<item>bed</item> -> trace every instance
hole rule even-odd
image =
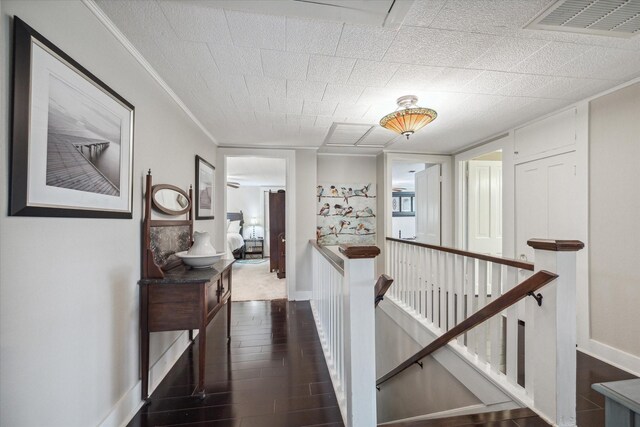
[[[227,236],[228,250],[235,259],[243,259],[245,256],[245,243],[243,237],[243,228],[244,220],[242,211],[238,212],[227,212]]]

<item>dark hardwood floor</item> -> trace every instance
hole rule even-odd
[[[207,395],[204,400],[191,396],[197,376],[197,342],[183,355],[151,396],[150,404],[142,408],[130,423],[130,427],[164,426],[213,427],[232,427],[343,426],[341,417],[308,302],[275,301],[234,302],[232,308],[231,345],[227,348],[225,336],[226,319],[223,313],[211,322],[208,328],[206,374],[205,386]],[[577,396],[577,419],[579,427],[604,427],[604,398],[590,388],[592,383],[629,379],[634,376],[578,351]],[[392,424],[398,426],[461,426],[528,427],[549,426],[528,408],[484,414],[476,414],[445,419]]]
[[[275,301],[234,302],[232,306],[231,346],[226,345],[226,318],[222,312],[207,328],[207,352],[205,388],[207,394],[204,400],[191,396],[197,380],[197,343],[187,350],[150,397],[150,404],[142,408],[130,423],[129,427],[164,426],[181,426],[244,427],[250,426],[273,427],[300,426],[342,426],[343,424],[308,302]]]

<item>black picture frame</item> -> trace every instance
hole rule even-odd
[[[215,189],[215,167],[203,158],[196,154],[195,161],[195,220],[203,220],[214,219]]]
[[[13,72],[11,132],[11,158],[9,214],[15,216],[111,218],[131,219],[133,211],[133,160],[134,106],[43,36],[19,18],[13,17]]]
[[[392,192],[392,199],[395,203],[395,206],[392,207],[392,217],[411,217],[415,216],[415,192]],[[410,204],[410,210],[405,210],[405,205]]]

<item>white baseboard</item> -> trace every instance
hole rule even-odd
[[[111,411],[99,425],[99,427],[122,427],[127,425],[143,405],[141,398],[141,381],[139,380],[114,406]],[[185,330],[150,368],[149,377],[149,394],[151,394],[164,378],[190,344],[188,338],[188,334]],[[198,331],[194,331],[195,337]]]
[[[601,360],[611,365],[634,375],[640,377],[640,357],[630,354],[590,338],[586,346],[579,346],[577,349],[591,356]]]
[[[289,296],[289,300],[292,301],[306,301],[310,300],[312,296],[312,292],[310,291],[295,291],[297,292],[292,292]]]

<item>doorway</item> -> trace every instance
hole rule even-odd
[[[246,156],[226,156],[226,182],[227,258],[235,258],[232,301],[268,300],[287,298],[286,272],[284,249],[285,231],[286,160],[281,158]]]
[[[421,163],[404,160],[392,160],[392,187],[391,198],[392,210],[391,237],[407,240],[413,240],[436,245],[441,245],[441,164]]]
[[[503,252],[502,244],[503,226],[502,149],[473,157],[464,163],[465,179],[464,184],[466,213],[465,218],[465,237],[464,241],[465,249],[472,252],[495,256],[502,256]]]

